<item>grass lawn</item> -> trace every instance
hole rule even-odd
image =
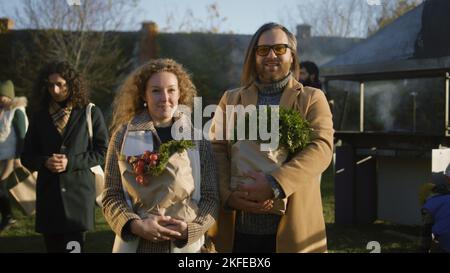
[[[371,225],[352,227],[343,227],[334,225],[334,184],[332,178],[332,169],[330,168],[323,174],[322,181],[322,190],[324,213],[327,231],[329,252],[336,253],[360,252],[364,253],[371,252],[366,247],[368,242],[373,241],[379,241],[381,248],[381,252],[414,252],[417,247],[417,237],[421,231],[419,227],[402,226],[384,222],[378,221]],[[22,215],[19,210],[14,209],[15,216],[18,221],[14,226],[0,234],[0,253],[11,252],[15,253],[26,252],[44,252],[45,250],[43,241],[41,236],[34,232],[34,217],[27,217]],[[87,233],[86,252],[111,252],[114,236],[103,216],[101,211],[98,207],[96,210],[96,231]]]
[[[41,235],[35,232],[34,231],[34,216],[30,217],[24,216],[18,209],[14,209],[14,213],[17,223],[13,226],[0,234],[0,253],[11,252],[15,253],[26,252],[45,252],[44,242]],[[87,252],[110,252],[112,248],[114,238],[114,234],[105,220],[100,209],[96,207],[96,227],[95,231],[87,233],[86,245],[85,247]]]

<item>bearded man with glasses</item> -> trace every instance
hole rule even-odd
[[[227,105],[278,105],[285,108],[297,110],[310,124],[313,131],[310,144],[304,149],[293,155],[279,168],[269,173],[251,172],[247,175],[255,180],[253,184],[241,184],[237,190],[230,190],[230,154],[232,142],[219,132],[225,132],[226,125],[224,121],[229,120],[227,116],[216,115],[211,128],[211,136],[219,173],[220,193],[222,207],[217,226],[209,232],[215,239],[216,249],[220,252],[251,253],[290,252],[327,252],[325,225],[321,198],[319,176],[330,164],[333,151],[333,132],[332,116],[326,98],[321,90],[304,86],[297,81],[299,72],[296,37],[283,26],[275,23],[267,23],[259,28],[252,38],[247,50],[241,80],[241,87],[224,93],[218,105],[224,114]],[[287,198],[286,210],[284,215],[269,213],[273,200]]]

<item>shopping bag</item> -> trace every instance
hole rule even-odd
[[[93,174],[94,174],[95,178],[96,198],[96,204],[100,207],[102,207],[102,200],[104,188],[104,172],[101,166],[97,165],[98,166],[95,166],[90,169]]]
[[[104,188],[104,172],[101,166],[100,165],[96,165],[96,166],[90,168],[91,172],[94,174],[95,178],[96,197],[95,201],[98,206],[102,208],[102,200]],[[92,107],[96,106],[92,103],[89,103],[87,107],[86,108],[86,119],[88,127],[88,132],[90,144],[91,148],[92,147],[93,139],[93,132],[92,117],[91,113]]]
[[[19,167],[14,170],[7,179],[8,187],[10,193],[18,204],[23,213],[28,216],[35,214],[36,204],[36,176],[23,167]]]
[[[263,172],[263,173],[268,174],[281,166],[286,160],[288,156],[287,150],[283,149],[279,149],[272,151],[260,151],[260,144],[256,141],[240,140],[232,145],[231,156],[231,169],[230,190],[236,190],[239,183],[248,184],[254,183],[254,179],[246,176],[245,173],[249,171]],[[282,199],[276,199],[275,198],[273,208],[268,212],[273,214],[284,215],[287,207],[287,198]]]

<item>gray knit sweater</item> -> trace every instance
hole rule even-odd
[[[236,226],[236,231],[241,233],[259,235],[263,235],[276,234],[278,226],[281,216],[273,214],[256,214],[240,211],[237,213]],[[269,84],[263,84],[257,81],[255,83],[258,89],[258,105],[279,105],[282,94],[290,79],[291,73],[283,79],[277,82]]]

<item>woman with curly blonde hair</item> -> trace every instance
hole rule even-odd
[[[178,120],[193,126],[185,115],[175,113],[180,104],[191,107],[196,90],[183,66],[170,59],[154,59],[136,69],[125,81],[119,89],[113,104],[113,117],[111,127],[112,136],[107,154],[105,177],[105,190],[103,194],[103,211],[106,219],[116,234],[113,252],[200,252],[205,241],[205,234],[215,221],[218,211],[218,194],[216,173],[210,145],[207,141],[192,141],[193,146],[185,152],[171,155],[163,173],[156,177],[145,172],[141,181],[139,173],[128,158],[142,158],[145,153],[156,153],[161,145],[173,143],[172,127]],[[169,196],[178,197],[170,201],[170,205],[165,205],[160,201]],[[177,193],[185,193],[181,197]],[[177,161],[171,159],[177,157]]]

